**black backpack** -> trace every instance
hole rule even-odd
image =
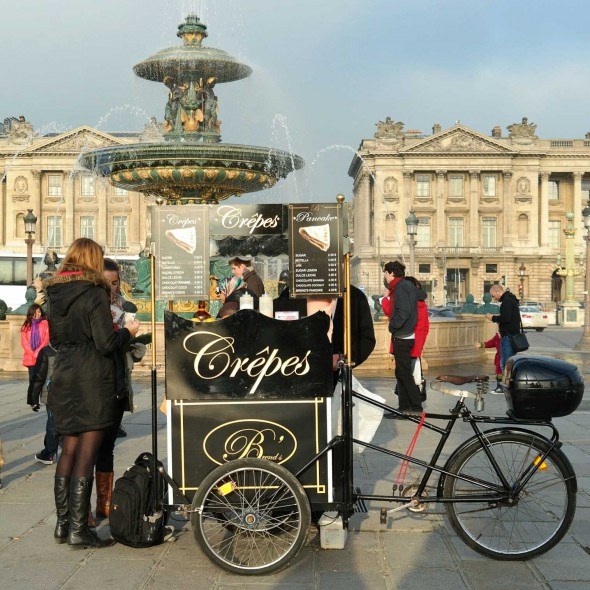
[[[126,470],[123,476],[116,481],[112,495],[109,522],[111,534],[114,539],[122,544],[137,548],[148,547],[159,544],[163,541],[167,517],[167,513],[161,509],[157,511],[153,511],[152,492],[158,500],[162,487],[161,477],[153,473],[153,456],[149,453],[141,453],[131,467]],[[158,467],[162,465],[158,460]]]

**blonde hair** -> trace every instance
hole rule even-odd
[[[94,241],[88,238],[78,238],[70,245],[60,268],[60,271],[81,271],[85,270],[94,271],[101,274],[104,272],[104,253],[102,247]]]

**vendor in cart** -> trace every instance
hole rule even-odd
[[[233,258],[229,262],[233,276],[229,283],[230,289],[226,292],[220,292],[221,301],[225,303],[227,299],[236,291],[240,289],[246,289],[258,298],[265,293],[264,285],[262,280],[258,275],[252,264],[252,258],[247,256]]]

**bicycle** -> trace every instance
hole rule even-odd
[[[263,459],[241,459],[219,466],[205,478],[193,500],[191,521],[196,542],[210,559],[224,569],[246,575],[271,573],[286,567],[303,546],[311,520],[310,506],[298,477],[327,452],[341,450],[344,467],[342,498],[330,507],[342,516],[345,528],[353,513],[367,501],[398,503],[403,505],[389,510],[381,508],[381,523],[386,523],[389,512],[405,509],[421,511],[427,503],[442,503],[454,531],[469,547],[488,557],[501,560],[525,560],[546,552],[558,543],[569,529],[575,512],[577,484],[573,468],[561,449],[558,431],[549,418],[519,419],[514,413],[507,417],[481,416],[473,414],[466,404],[467,399],[474,398],[476,411],[482,411],[488,388],[488,376],[440,376],[430,384],[432,389],[459,397],[448,414],[424,413],[420,416],[410,416],[351,390],[351,367],[343,365],[343,434],[335,437],[296,474],[279,465]],[[441,436],[429,462],[354,438],[351,434],[353,397],[393,413],[401,420],[409,420]],[[410,498],[407,490],[394,486],[392,495],[364,494],[353,485],[352,444],[358,444],[426,469]],[[470,424],[475,434],[455,448],[442,467],[437,463],[458,420]],[[434,472],[440,474],[435,496],[428,496],[427,487]],[[474,382],[477,392],[449,387],[448,383],[459,386]],[[530,428],[549,429],[549,438]],[[495,427],[485,432],[479,427],[489,423]],[[445,420],[443,428],[433,422]]]

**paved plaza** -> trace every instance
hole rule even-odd
[[[562,542],[547,554],[527,562],[501,562],[488,559],[470,550],[455,536],[440,506],[432,506],[422,513],[396,512],[386,525],[379,525],[379,509],[354,516],[345,550],[320,550],[318,530],[311,528],[306,545],[288,569],[267,577],[245,577],[230,575],[210,563],[197,548],[189,524],[181,520],[172,521],[178,531],[175,540],[150,549],[134,549],[117,544],[108,549],[75,551],[52,540],[55,517],[52,495],[55,466],[44,466],[34,461],[33,455],[42,448],[45,413],[32,413],[26,403],[26,373],[0,373],[0,429],[7,462],[1,474],[3,487],[0,491],[0,587],[5,590],[104,588],[232,589],[363,589],[496,590],[503,587],[512,589],[581,590],[590,586],[590,401],[585,401],[574,415],[554,420],[560,431],[564,451],[572,463],[578,477],[577,511],[572,527]],[[117,441],[115,464],[117,478],[141,451],[150,450],[149,378],[138,379],[137,411],[123,419],[129,437]],[[572,351],[581,331],[551,327],[542,334],[530,333],[531,353],[555,356],[575,362],[589,379],[590,375],[590,355]],[[394,460],[368,451],[355,457],[356,484],[365,492],[390,493],[400,465]],[[376,443],[404,452],[409,443],[415,426],[405,422],[384,420],[377,431]],[[358,378],[366,387],[393,402],[391,375]],[[428,370],[429,378],[441,373],[493,372],[491,359],[485,366],[470,364]],[[449,398],[430,390],[426,410],[444,412],[454,403]],[[424,459],[431,453],[437,437],[423,430],[414,455]],[[502,415],[506,408],[504,396],[487,396],[485,413]],[[159,414],[159,448],[166,452],[164,416]],[[449,450],[470,433],[462,426],[448,446]],[[108,536],[108,526],[98,528],[99,536]],[[409,478],[419,475],[410,469]]]

